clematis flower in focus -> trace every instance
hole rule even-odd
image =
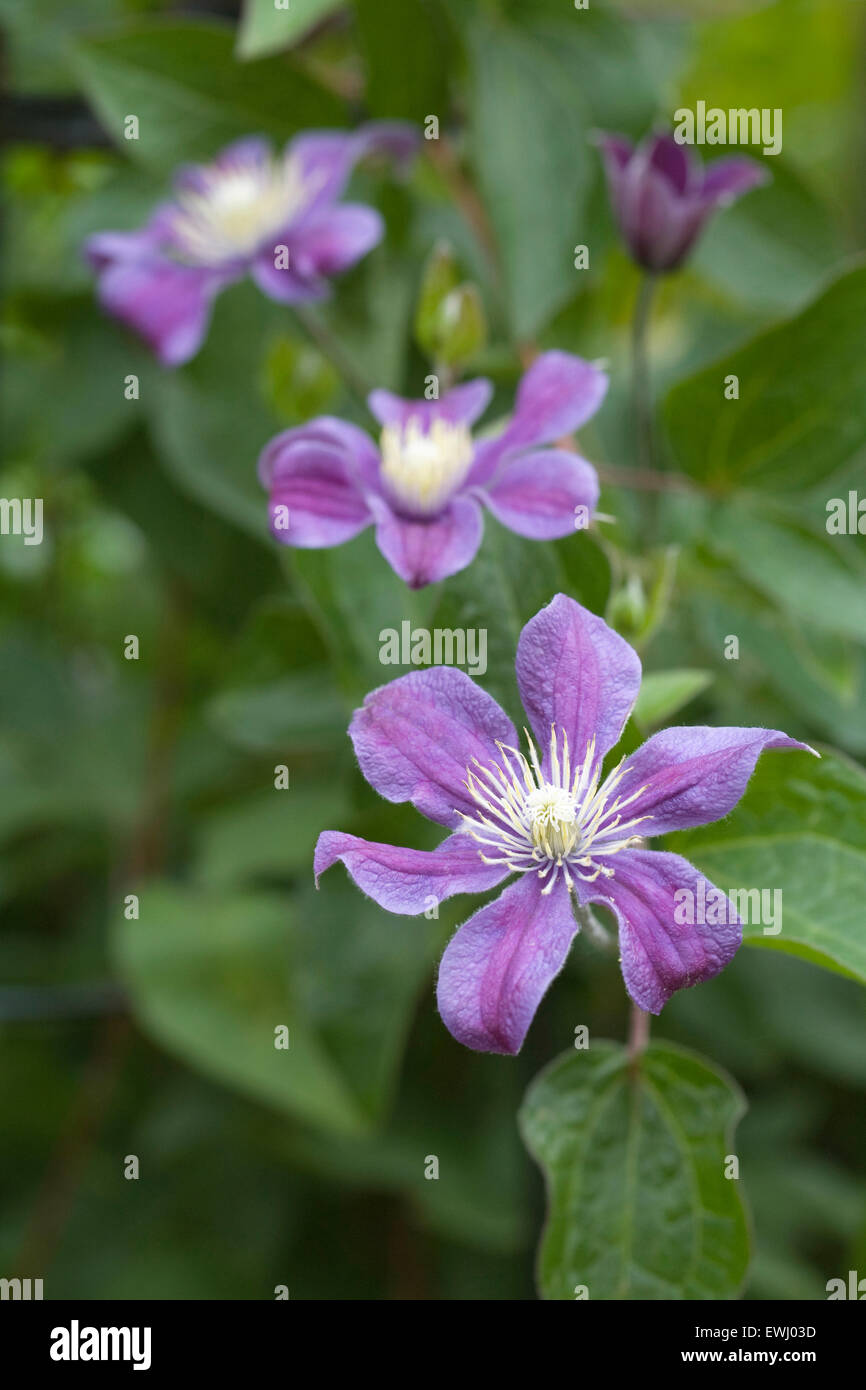
[[[278,541],[302,548],[337,546],[374,524],[378,548],[397,574],[415,589],[453,574],[469,564],[478,550],[483,533],[482,504],[505,526],[526,537],[542,540],[565,536],[586,524],[596,505],[599,491],[595,469],[575,453],[545,446],[581,427],[597,410],[608,386],[606,374],[579,357],[553,350],[537,357],[518,386],[512,420],[496,437],[474,440],[470,429],[489,403],[493,388],[485,378],[463,383],[436,400],[410,401],[380,389],[370,394],[368,406],[382,427],[378,450],[368,435],[353,425],[326,416],[281,433],[266,446],[259,460],[259,477],[268,491],[271,528]]]
[[[98,275],[98,297],[106,310],[140,335],[165,365],[176,366],[192,358],[206,334],[213,299],[225,286],[249,274],[268,298],[289,304],[326,297],[331,277],[352,266],[382,239],[383,223],[379,213],[368,206],[339,202],[354,164],[365,155],[379,151],[406,162],[419,140],[414,128],[401,122],[372,122],[354,132],[330,131],[310,132],[297,136],[276,156],[266,138],[248,137],[226,147],[211,164],[180,169],[171,201],[159,205],[144,228],[131,232],[105,232],[92,236],[85,245],[85,254]]]
[[[485,892],[514,875],[504,892],[461,925],[443,955],[438,978],[438,1010],[455,1039],[475,1050],[517,1053],[544,993],[563,965],[578,925],[572,908],[602,903],[618,920],[621,964],[627,992],[640,1008],[656,1014],[675,991],[714,977],[731,959],[741,943],[741,924],[732,903],[681,855],[644,848],[645,839],[711,822],[728,814],[740,799],[763,749],[808,748],[778,731],[755,728],[674,727],[657,733],[605,776],[602,759],[617,744],[640,687],[639,656],[601,619],[560,593],[523,628],[517,649],[516,680],[532,731],[524,753],[508,715],[461,670],[443,667],[414,671],[372,692],[355,714],[349,731],[362,772],[380,794],[391,802],[407,802],[451,832],[432,853],[396,847],[333,831],[322,832],[315,853],[316,877],[340,859],[361,890],[390,912],[413,915],[456,893]],[[723,902],[726,911],[701,912],[700,903]],[[684,892],[699,911],[680,911]]]
[[[724,158],[705,167],[697,157],[668,134],[653,134],[636,147],[622,135],[601,133],[595,138],[603,157],[612,207],[623,237],[634,260],[648,272],[673,271],[681,265],[712,214],[770,179],[762,163],[743,156]]]

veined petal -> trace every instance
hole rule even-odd
[[[139,259],[119,259],[107,265],[99,275],[98,298],[106,310],[142,337],[164,366],[178,366],[193,357],[202,343],[209,321],[213,296],[228,282],[228,277],[204,269],[177,264],[158,255]]]
[[[604,372],[578,356],[559,351],[549,351],[539,355],[524,374],[518,387],[512,420],[500,436],[480,443],[470,480],[474,485],[490,481],[498,464],[508,453],[555,441],[580,428],[599,408],[608,387],[608,377]]]
[[[331,446],[342,453],[347,469],[362,483],[368,486],[375,482],[378,475],[379,455],[370,437],[359,427],[333,416],[319,416],[303,425],[282,431],[265,446],[258,460],[258,474],[263,486],[267,488],[285,471],[292,471],[293,446],[301,443],[326,445]]]
[[[440,418],[454,423],[473,424],[483,413],[490,401],[493,390],[491,382],[483,377],[461,384],[446,392],[437,400],[414,400],[400,397],[389,391],[379,389],[369,393],[368,404],[371,412],[382,425],[405,425],[411,417],[418,418],[425,422]]]
[[[395,159],[399,164],[405,164],[417,150],[420,140],[419,130],[401,121],[372,121],[353,131],[324,130],[304,133],[294,138],[287,147],[286,155],[297,160],[303,177],[313,191],[306,210],[311,214],[339,198],[356,163],[369,154],[380,153]]]
[[[775,730],[747,727],[681,726],[661,730],[645,742],[623,765],[619,794],[625,798],[644,788],[629,807],[629,816],[646,818],[639,832],[647,837],[710,823],[727,815],[741,799],[761,752],[775,748],[790,748],[813,752],[809,746]]]
[[[591,465],[574,453],[549,449],[536,452],[522,453],[504,463],[489,486],[479,494],[499,522],[521,535],[538,540],[552,539],[572,534],[579,525],[577,507],[585,507],[590,517],[598,501],[599,489],[597,475]]]
[[[273,535],[282,543],[302,548],[318,548],[339,544],[352,538],[373,521],[373,516],[355,477],[347,466],[344,454],[331,446],[310,441],[297,441],[282,448],[274,468],[269,497],[269,513]]]
[[[465,568],[475,556],[481,542],[483,531],[482,514],[478,503],[473,497],[457,495],[440,514],[427,519],[412,519],[397,514],[383,499],[373,499],[376,516],[376,540],[379,550],[395,571],[411,588],[416,589],[445,578]]]
[[[756,160],[743,156],[738,156],[715,161],[706,168],[701,191],[702,200],[711,201],[714,206],[725,205],[736,200],[753,189],[766,184],[772,179],[765,165]]]
[[[732,903],[686,860],[677,854],[629,849],[615,857],[613,879],[599,878],[585,894],[586,901],[600,902],[612,909],[618,920],[622,971],[628,994],[640,1008],[657,1015],[674,992],[714,977],[730,962],[742,941],[742,923]]]
[[[487,767],[497,756],[496,740],[514,746],[517,736],[512,723],[495,701],[463,671],[453,667],[435,667],[409,673],[370,693],[353,717],[349,732],[363,775],[379,794],[393,802],[411,802],[428,818],[456,829],[461,823],[461,813],[475,815],[478,808],[464,783],[475,758]]]
[[[562,967],[578,927],[573,915],[569,893],[562,881],[549,896],[542,896],[543,882],[536,873],[527,873],[460,927],[446,949],[440,966],[437,989],[438,1007],[443,1020],[455,1039],[471,1049],[508,1054],[518,1053],[543,995]]]
[[[518,687],[540,749],[549,746],[552,725],[567,734],[572,767],[579,766],[592,739],[597,763],[617,743],[638,693],[641,673],[640,660],[630,645],[600,618],[561,593],[524,626],[519,640],[516,663]]]
[[[399,914],[417,915],[431,907],[431,898],[439,902],[460,893],[482,893],[497,885],[510,872],[507,866],[485,864],[474,841],[460,831],[451,835],[434,851],[422,851],[373,842],[346,833],[326,831],[320,835],[315,851],[314,868],[316,878],[338,860],[342,861],[354,881],[362,891],[388,911]]]

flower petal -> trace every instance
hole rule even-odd
[[[517,390],[513,416],[507,428],[496,438],[484,441],[479,446],[470,479],[474,485],[490,480],[500,460],[509,452],[555,441],[580,428],[599,408],[608,387],[608,377],[604,372],[578,356],[559,351],[549,351],[539,355],[524,374]]]
[[[339,198],[356,163],[367,155],[379,153],[392,157],[400,164],[405,164],[417,150],[421,138],[417,128],[401,121],[374,121],[365,124],[354,131],[327,131],[307,132],[294,138],[287,147],[286,155],[297,160],[303,177],[308,181],[312,194],[306,210],[313,213]]]
[[[742,923],[732,903],[686,860],[677,854],[630,849],[612,857],[613,879],[598,879],[587,894],[587,901],[602,902],[612,909],[618,920],[622,971],[628,993],[640,1008],[657,1015],[674,992],[714,977],[730,962],[742,941]],[[693,910],[685,909],[684,895],[688,895]]]
[[[716,161],[707,167],[701,191],[702,199],[711,201],[716,206],[729,204],[753,189],[771,182],[771,176],[765,165],[756,160],[745,157],[732,157]]]
[[[577,507],[585,507],[590,517],[598,501],[599,489],[597,476],[592,466],[576,454],[549,449],[521,454],[505,462],[486,491],[481,492],[481,498],[501,523],[521,535],[540,540],[551,539],[571,534],[584,523],[578,518]]]
[[[523,703],[542,753],[548,748],[552,725],[567,733],[572,767],[576,768],[583,758],[590,740],[595,738],[595,758],[597,762],[617,743],[637,695],[641,673],[640,659],[628,643],[599,617],[560,593],[525,625],[519,639],[516,663],[517,680]]]
[[[672,135],[661,132],[649,140],[646,151],[649,164],[652,169],[663,176],[676,194],[683,195],[687,193],[694,177],[694,162],[689,156],[687,148],[676,141]]]
[[[458,893],[482,893],[496,886],[509,872],[507,866],[484,864],[474,841],[460,831],[451,835],[434,851],[422,851],[372,842],[341,832],[325,831],[319,837],[313,862],[316,878],[339,859],[343,862],[353,880],[361,890],[389,912],[414,916],[429,909],[433,898],[437,904]]]
[[[497,741],[514,745],[517,736],[512,723],[496,702],[464,672],[451,666],[413,671],[370,693],[353,717],[349,731],[361,770],[369,784],[390,802],[410,802],[426,817],[455,829],[461,824],[461,812],[475,815],[478,809],[465,785],[467,770],[476,758],[486,766],[498,757]]]
[[[276,301],[288,303],[323,298],[329,291],[328,278],[351,267],[381,240],[385,224],[377,211],[364,205],[341,204],[327,207],[313,218],[307,218],[298,226],[276,234],[272,243],[260,250],[252,266],[252,274],[261,291]],[[280,257],[282,247],[286,254]]]
[[[376,541],[380,551],[395,571],[411,588],[416,589],[445,578],[465,568],[473,559],[481,542],[483,531],[482,515],[477,500],[468,496],[456,496],[439,515],[423,520],[406,518],[395,513],[383,499],[374,499],[377,520]]]
[[[228,282],[226,277],[207,270],[176,264],[157,255],[140,259],[118,259],[101,271],[98,286],[99,300],[105,309],[141,336],[164,365],[175,366],[188,361],[200,347],[208,326],[213,296]]]
[[[342,451],[326,444],[300,440],[281,447],[276,463],[264,466],[272,469],[269,500],[269,514],[272,532],[279,542],[301,548],[321,548],[339,544],[352,538],[373,521],[373,515]]]
[[[378,478],[379,455],[369,436],[358,427],[336,417],[320,416],[303,425],[283,431],[272,439],[265,447],[258,460],[258,475],[264,487],[268,487],[290,463],[289,447],[299,443],[329,444],[342,452],[348,469],[365,485],[370,485]]]
[[[368,403],[371,413],[384,426],[395,424],[402,426],[413,416],[425,421],[440,418],[450,422],[471,425],[481,416],[489,403],[493,390],[490,380],[479,378],[460,385],[443,394],[438,400],[413,400],[400,397],[386,390],[375,390],[369,394]]]
[[[578,927],[573,915],[569,894],[562,880],[548,897],[541,893],[545,881],[532,871],[505,889],[500,897],[474,914],[457,932],[446,949],[440,966],[437,989],[438,1007],[443,1020],[455,1039],[471,1049],[509,1054],[518,1053],[543,995],[563,965]]]
[[[710,823],[727,815],[740,800],[763,750],[775,748],[791,748],[814,752],[809,746],[778,731],[754,727],[679,726],[662,730],[651,737],[624,762],[618,795],[623,799],[643,787],[642,793],[629,807],[629,817],[647,817],[639,833],[648,837]]]

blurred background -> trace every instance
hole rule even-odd
[[[424,847],[437,835],[416,813],[379,802],[355,769],[345,726],[365,691],[398,673],[379,664],[379,631],[405,620],[488,629],[487,688],[514,711],[513,648],[521,624],[562,587],[631,636],[649,671],[690,671],[679,698],[685,722],[764,724],[866,756],[866,564],[861,537],[828,544],[824,502],[863,481],[863,455],[756,496],[729,485],[724,518],[700,489],[662,493],[660,550],[643,552],[641,490],[615,485],[636,462],[628,408],[628,339],[638,275],[619,244],[591,134],[597,127],[638,136],[685,104],[783,108],[785,140],[768,185],[717,217],[687,268],[661,285],[650,339],[657,396],[799,309],[863,246],[866,211],[866,8],[856,0],[595,1],[580,13],[566,0],[292,0],[291,8],[114,0],[0,0],[5,37],[3,495],[45,498],[43,545],[0,537],[0,1274],[44,1278],[46,1298],[263,1299],[285,1284],[293,1297],[336,1299],[530,1299],[544,1184],[519,1139],[514,1116],[530,1079],[587,1024],[593,1037],[624,1037],[628,1005],[616,961],[579,940],[516,1059],[474,1055],[456,1045],[434,1011],[435,964],[451,931],[476,905],[451,901],[436,920],[391,917],[363,898],[337,867],[313,890],[311,850],[323,827]],[[523,360],[550,345],[609,361],[611,395],[580,441],[606,482],[600,509],[615,519],[578,538],[534,547],[488,522],[484,547],[471,571],[412,595],[382,562],[369,533],[337,551],[288,553],[271,541],[254,462],[275,431],[323,412],[371,423],[293,313],[241,283],[220,296],[206,345],[190,365],[170,373],[98,309],[80,246],[91,232],[139,226],[181,162],[209,158],[233,137],[433,114],[441,129],[406,181],[362,167],[351,190],[386,216],[386,240],[338,285],[321,321],[370,383],[415,395],[427,369],[414,318],[430,248],[446,243],[461,278],[478,286],[486,325],[460,369],[495,381],[493,418],[508,411]],[[823,1298],[827,1278],[866,1268],[864,995],[855,980],[777,951],[744,949],[721,978],[673,999],[655,1029],[730,1069],[750,1102],[736,1142],[756,1240],[747,1298]],[[146,139],[118,139],[126,113],[138,114]],[[739,663],[720,658],[729,633],[747,649]],[[271,1045],[279,1024],[291,1030],[288,1055]],[[274,790],[275,766],[290,768],[290,790]],[[575,245],[590,247],[589,269],[574,269]],[[827,574],[825,602],[803,581]],[[426,1156],[439,1157],[440,1180],[425,1179]],[[139,660],[123,658],[128,635],[139,637]],[[129,893],[140,897],[139,919],[123,915]],[[124,398],[127,375],[139,377],[139,399]],[[128,1155],[140,1160],[138,1181],[123,1177]]]

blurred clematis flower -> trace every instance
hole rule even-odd
[[[612,207],[622,235],[635,262],[650,272],[674,271],[682,264],[712,213],[768,181],[770,176],[762,164],[745,156],[725,158],[707,166],[669,134],[652,134],[636,147],[624,136],[600,132],[595,138],[602,152]]]
[[[485,378],[463,383],[436,400],[410,401],[378,389],[368,397],[370,409],[382,427],[378,449],[366,433],[352,425],[326,416],[281,433],[266,446],[259,460],[259,476],[269,492],[270,527],[279,541],[302,548],[330,547],[348,540],[372,523],[380,552],[412,589],[452,575],[469,564],[479,548],[483,531],[482,504],[504,525],[522,536],[542,540],[565,536],[586,524],[596,504],[599,490],[595,469],[575,453],[545,446],[580,427],[598,408],[608,386],[606,374],[579,357],[553,350],[537,357],[518,385],[512,420],[496,437],[473,440],[471,428],[489,403],[493,388]]]
[[[657,733],[605,775],[601,763],[619,739],[640,687],[641,666],[635,651],[600,618],[560,593],[523,628],[515,660],[518,686],[532,731],[524,754],[511,721],[493,699],[457,668],[438,667],[410,673],[370,693],[348,730],[363,774],[384,799],[411,804],[452,833],[432,852],[400,848],[329,830],[320,835],[315,854],[316,878],[339,859],[364,893],[390,912],[414,915],[454,894],[487,891],[513,874],[516,880],[459,928],[443,955],[438,978],[438,1005],[443,1020],[456,1039],[472,1049],[512,1054],[519,1051],[535,1011],[566,957],[578,927],[572,908],[598,903],[610,909],[618,921],[621,964],[627,991],[638,1007],[657,1014],[674,991],[714,977],[731,959],[741,943],[741,922],[731,902],[682,856],[644,848],[644,839],[718,820],[739,802],[763,749],[808,747],[780,732],[758,728],[674,727]],[[677,911],[686,894],[698,911]],[[714,911],[700,912],[700,903],[714,902]]]
[[[372,122],[351,133],[331,130],[298,135],[276,156],[266,138],[249,137],[230,144],[208,165],[184,167],[176,176],[172,200],[158,206],[145,226],[133,232],[102,232],[88,239],[84,253],[97,274],[99,299],[106,310],[140,335],[165,365],[177,366],[194,356],[206,334],[213,298],[229,284],[249,274],[268,298],[289,304],[323,298],[329,291],[330,278],[352,266],[382,239],[383,223],[379,213],[368,206],[339,202],[354,164],[368,153],[381,152],[407,162],[418,145],[418,134],[402,122]]]

